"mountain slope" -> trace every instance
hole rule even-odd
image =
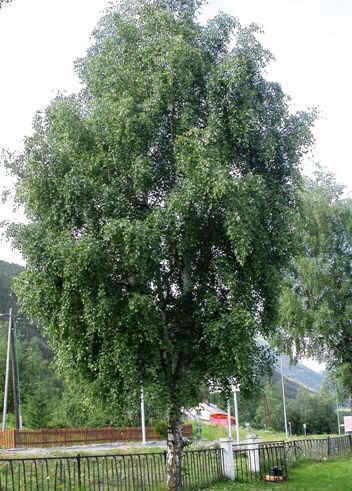
[[[0,260],[0,313],[8,312],[9,308],[15,306],[15,299],[14,295],[11,291],[11,283],[13,278],[23,270],[23,268],[16,264],[10,263]]]
[[[276,369],[281,373],[280,367],[280,363],[282,359],[283,374],[284,376],[294,380],[314,390],[319,390],[321,384],[323,379],[323,373],[317,372],[307,367],[301,363],[294,364],[290,364],[290,360],[288,356],[281,355],[276,365]]]

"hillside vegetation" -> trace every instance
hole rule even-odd
[[[73,376],[67,379],[59,373],[53,361],[53,354],[42,331],[35,325],[30,323],[19,314],[16,321],[17,333],[17,348],[19,364],[20,390],[24,427],[35,428],[44,427],[124,425],[140,425],[139,401],[135,401],[135,406],[123,414],[113,406],[92,398],[88,387]],[[290,367],[288,357],[283,357],[286,395],[288,400],[288,416],[292,424],[292,431],[297,434],[303,433],[303,421],[307,424],[309,433],[336,432],[336,419],[333,402],[326,391],[321,394],[317,392],[322,381],[322,376],[301,364]],[[242,426],[246,421],[259,430],[266,430],[263,435],[272,438],[270,430],[280,432],[284,429],[283,419],[280,375],[276,366],[271,380],[263,380],[263,387],[250,398],[239,397],[240,405],[240,419]],[[16,310],[16,300],[11,291],[11,281],[23,269],[18,265],[0,261],[0,312],[6,312],[11,306]],[[151,392],[146,389],[146,407],[147,423],[156,424],[163,419],[163,413],[159,410],[158,405]],[[5,366],[7,331],[4,321],[0,333],[0,371],[4,374]],[[216,431],[210,427],[203,428],[205,438],[214,437],[223,433],[223,428]],[[208,395],[204,392],[204,398],[208,397],[225,409],[226,402],[216,395]],[[9,410],[13,411],[12,393],[10,389]],[[3,397],[3,386],[0,390],[1,401]],[[13,423],[13,417],[10,413],[9,422]]]

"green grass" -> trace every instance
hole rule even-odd
[[[221,438],[227,438],[228,434],[228,428],[229,427],[211,423],[201,422],[201,426],[202,430],[201,438],[205,440],[217,440]],[[282,440],[286,438],[284,433],[270,431],[258,430],[253,430],[260,438],[267,441],[276,440]],[[247,437],[247,430],[240,426],[239,431],[241,441]],[[235,426],[232,426],[232,438],[235,439],[236,437],[236,433]],[[196,433],[196,423],[193,421],[188,421],[193,423],[193,430],[194,436]]]
[[[217,440],[220,438],[224,438],[228,436],[228,427],[211,423],[201,422],[202,432],[202,439],[207,440]],[[253,429],[253,432],[261,439],[265,441],[270,441],[285,440],[285,432],[279,432]],[[323,438],[328,436],[326,435],[307,435],[307,438],[303,435],[293,435],[290,439],[294,440],[298,439],[311,438]],[[241,426],[239,430],[240,434],[240,439],[242,440],[247,438],[247,430]],[[232,426],[232,438],[235,439],[236,437],[235,426]],[[187,421],[192,422],[194,435],[196,431],[196,423],[193,421]]]
[[[351,478],[352,472],[352,458],[344,459],[316,462],[309,462],[303,463],[289,470],[289,480],[284,483],[278,483],[272,484],[263,482],[251,483],[233,483],[225,482],[219,483],[207,489],[212,491],[219,490],[258,490],[267,489],[268,491],[275,490],[302,491],[321,490],[352,491],[352,482]]]

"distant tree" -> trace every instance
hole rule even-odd
[[[344,187],[336,183],[334,176],[318,168],[314,178],[306,180],[303,198],[303,214],[297,228],[302,244],[301,252],[293,260],[284,281],[280,303],[280,324],[283,329],[278,332],[281,349],[289,349],[297,356],[312,356],[327,362],[329,367],[342,381],[347,390],[352,394],[352,327],[351,323],[352,311],[352,199],[344,197]]]
[[[28,394],[26,402],[24,406],[23,424],[27,427],[36,429],[41,428],[49,428],[52,410],[50,406],[54,401],[48,397],[48,393],[44,384],[34,383],[32,386],[32,390],[30,394]]]
[[[210,382],[228,392],[231,377],[248,390],[270,361],[266,349],[255,342],[259,333],[266,336],[276,328],[275,317],[280,274],[292,251],[291,220],[296,211],[299,163],[312,138],[310,129],[314,113],[289,114],[288,102],[279,85],[264,79],[263,72],[271,56],[256,40],[257,27],[242,28],[235,18],[222,14],[202,26],[195,19],[201,0],[122,1],[103,18],[95,34],[95,43],[77,67],[84,88],[80,96],[58,97],[34,122],[34,135],[26,140],[24,153],[10,165],[18,178],[18,198],[26,210],[29,223],[9,230],[26,260],[27,269],[16,285],[25,312],[48,328],[60,364],[73,366],[110,398],[127,407],[131,395],[135,398],[142,384],[155,392],[168,414],[168,486],[175,491],[181,487],[181,462],[183,443],[180,427],[181,408],[197,402],[199,388]],[[228,45],[234,35],[234,49]]]
[[[254,420],[254,424],[256,427],[270,429],[277,431],[284,431],[284,422],[282,400],[281,388],[279,383],[274,383],[269,382],[264,385],[262,392],[262,397],[256,409],[256,412]]]
[[[11,285],[13,278],[23,270],[20,266],[3,261],[0,260],[0,313],[8,313],[10,308],[16,309],[16,300],[14,295],[11,289]]]
[[[293,434],[304,434],[303,424],[307,424],[307,432],[311,434],[336,433],[337,427],[336,404],[335,395],[323,387],[317,394],[302,388],[298,391],[293,398],[286,398],[287,420],[291,423],[290,427]],[[262,398],[257,408],[253,424],[260,428],[269,428],[273,430],[283,432],[284,430],[284,418],[282,394],[280,381],[266,385],[262,391],[265,396],[265,400]]]

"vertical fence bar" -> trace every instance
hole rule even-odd
[[[78,483],[79,488],[80,490],[82,486],[81,473],[81,461],[80,454],[77,454],[77,458],[76,456],[77,461],[77,465]]]
[[[56,457],[25,459],[0,459],[0,489],[18,490],[22,491],[51,489],[86,490],[92,491],[101,489],[121,491],[133,491],[157,489],[164,484],[166,472],[166,452],[147,454],[94,456]],[[306,458],[321,458],[329,454],[330,457],[342,457],[351,454],[351,437],[345,436],[284,442],[261,442],[255,446],[243,444],[231,446],[231,455],[235,471],[235,479],[239,481],[255,481],[273,473],[275,467],[281,469],[283,477],[287,478],[289,465],[300,459],[301,453],[305,452]],[[211,484],[224,476],[223,449],[204,449],[202,450],[187,450],[183,457],[184,464],[183,485],[186,489],[193,488],[197,489]]]

